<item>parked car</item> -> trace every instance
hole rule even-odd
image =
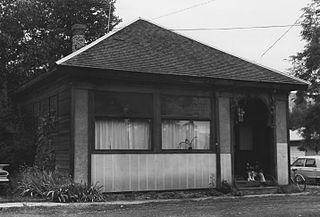
[[[315,179],[313,180],[319,179],[320,181],[320,156],[303,156],[299,157],[292,163],[291,168],[291,172],[296,169],[296,173],[303,175],[306,179]]]
[[[9,182],[9,177],[8,179],[9,174],[10,173],[2,168],[9,166],[9,164],[0,164],[0,185],[1,183],[5,183]]]

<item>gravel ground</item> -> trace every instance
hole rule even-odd
[[[190,201],[172,202],[152,203],[137,205],[94,205],[82,207],[72,205],[68,206],[49,208],[14,208],[1,210],[1,217],[15,216],[18,217],[31,217],[45,216],[49,217],[66,216],[94,217],[107,216],[121,217],[130,216],[134,217],[153,216],[157,217],[164,216],[180,217],[185,216],[200,216],[207,217],[211,216],[218,217],[233,216],[258,217],[299,216],[320,216],[320,210],[319,195],[305,195],[303,196],[262,197],[246,198],[227,198],[216,200],[209,199],[202,201]]]

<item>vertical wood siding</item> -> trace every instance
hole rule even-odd
[[[216,177],[216,154],[93,154],[92,157],[91,171],[92,183],[98,183],[103,186],[103,192],[110,192],[133,191],[154,190],[187,189],[206,188],[209,186],[210,176]]]
[[[70,131],[71,121],[71,107],[70,109],[71,101],[71,91],[69,87],[65,87],[64,89],[58,91],[58,115],[57,132],[53,136],[53,144],[55,148],[56,156],[56,165],[58,169],[65,171],[70,172],[70,158],[71,144],[70,137],[71,129]]]
[[[57,97],[57,112],[58,116],[56,128],[52,135],[52,140],[53,144],[56,154],[56,167],[60,170],[70,172],[70,162],[71,142],[70,137],[71,129],[70,131],[71,123],[71,89],[69,85],[62,79],[55,82],[52,82],[49,84],[44,83],[43,86],[31,91],[25,92],[23,94],[19,99],[15,99],[16,103],[21,105],[22,109],[30,119],[33,114],[33,107],[35,103],[41,103],[45,102],[49,103],[49,99],[54,96]]]

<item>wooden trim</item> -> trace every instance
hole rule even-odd
[[[71,107],[70,129],[70,173],[73,178],[74,178],[75,161],[74,162],[75,156],[74,158],[75,152],[75,142],[74,138],[75,132],[74,133],[75,129],[75,91],[73,85],[71,85],[71,97],[70,104],[71,102],[70,109]]]
[[[129,150],[98,150],[96,149],[91,151],[91,154],[214,154],[216,153],[212,150],[187,150],[183,149],[179,150],[175,149],[171,150],[162,150],[158,151],[146,150],[133,150],[135,149]]]
[[[170,86],[161,85],[163,86],[159,87],[159,91],[160,95],[173,96],[179,96],[194,97],[209,98],[210,96],[210,88],[208,87],[192,87],[184,85],[173,85],[175,86],[169,85]]]
[[[212,151],[216,152],[216,125],[215,108],[215,102],[214,93],[212,90],[210,93],[210,119],[212,119],[208,121],[210,121],[210,150],[214,150]]]
[[[289,184],[291,173],[291,164],[290,147],[290,140],[289,123],[289,104],[288,95],[287,93],[286,108],[286,120],[287,136],[287,147],[288,151],[287,149],[288,159],[288,184]]]
[[[195,85],[176,83],[171,84],[169,83],[161,84],[157,82],[150,82],[146,83],[145,81],[138,80],[134,81],[110,79],[106,80],[89,77],[85,80],[83,78],[83,81],[78,79],[74,85],[79,89],[92,90],[100,92],[130,93],[131,92],[143,94],[153,94],[156,88],[161,95],[186,96],[202,97],[207,98],[205,97],[210,97],[210,89],[212,85]]]
[[[104,195],[110,195],[125,194],[129,194],[131,195],[135,193],[154,193],[171,192],[182,192],[189,191],[187,192],[197,191],[195,192],[201,191],[208,192],[208,188],[185,188],[181,189],[174,189],[156,190],[148,190],[130,191],[125,191],[107,192],[103,192]],[[217,186],[216,188],[213,189],[217,189]]]
[[[219,106],[219,100],[218,93],[216,92],[214,92],[216,100],[214,102],[215,110],[215,114],[216,136],[216,157],[216,177],[217,175],[216,181],[217,179],[216,187],[219,188],[221,187],[221,181],[222,183],[221,176],[221,150],[220,145],[221,147],[220,134],[220,123],[219,111],[220,113]]]
[[[134,72],[117,70],[101,69],[95,69],[88,67],[59,66],[59,68],[64,68],[71,71],[77,77],[81,76],[83,77],[87,76],[99,78],[110,79],[122,80],[131,81],[139,81],[143,80],[148,83],[153,82],[168,84],[171,83],[187,84],[204,85],[211,86],[209,85],[230,86],[253,87],[262,88],[260,87],[272,88],[272,87],[285,90],[296,90],[298,89],[305,90],[308,88],[308,84],[277,83],[275,82],[266,82],[238,80],[203,77],[188,75],[157,74],[151,73]]]
[[[166,96],[170,97],[170,96],[187,97],[192,97],[205,98],[210,100],[210,92],[208,91],[210,90],[201,92],[201,94],[194,94],[196,93],[191,91],[193,90],[189,90],[183,89],[185,90],[180,90],[180,93],[178,89],[173,90],[170,92],[165,92],[169,90],[159,89],[160,97],[162,96]],[[185,87],[180,87],[183,88]]]
[[[274,168],[275,172],[274,176],[277,181],[278,181],[278,170],[277,153],[277,126],[276,121],[278,117],[277,116],[277,112],[276,99],[274,102],[274,118],[275,124],[273,130],[273,145],[274,151],[273,149],[274,154],[273,152],[274,160]]]
[[[93,111],[94,117],[100,119],[148,119],[152,120],[152,116],[138,115],[123,116],[115,115],[108,115],[94,114],[94,109]]]
[[[165,115],[161,115],[161,120],[174,120],[189,121],[189,120],[196,121],[210,121],[210,123],[212,119],[212,115],[210,113],[210,117],[202,118],[203,117],[187,116],[173,116]]]
[[[87,178],[89,186],[90,185],[94,183],[91,183],[91,166],[92,150],[94,150],[95,138],[95,124],[94,105],[94,95],[93,91],[88,91],[88,178]]]
[[[231,135],[230,144],[231,162],[231,177],[233,186],[236,186],[235,173],[235,156],[236,134],[236,129],[235,128],[237,127],[235,123],[235,115],[233,109],[233,103],[235,102],[231,102],[231,100],[229,97],[230,103],[229,101],[230,108],[229,106],[230,118],[230,137]]]
[[[161,150],[162,139],[161,136],[161,109],[160,98],[159,89],[157,88],[156,87],[153,93],[153,119],[152,138],[152,145],[151,150],[153,150],[153,152],[160,152]]]

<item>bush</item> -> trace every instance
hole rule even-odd
[[[49,191],[46,195],[48,199],[52,201],[59,202],[99,202],[104,201],[104,198],[101,192],[101,190],[102,186],[98,186],[97,184],[93,185],[88,185],[85,183],[70,183],[72,184],[61,186],[61,188]]]
[[[221,184],[221,187],[217,190],[220,192],[226,194],[232,194],[234,196],[242,196],[242,192],[240,191],[236,188],[230,184],[225,180],[223,180]]]
[[[290,184],[289,185],[279,186],[278,190],[277,188],[277,193],[282,194],[298,193],[302,192],[301,191],[296,185]]]
[[[102,201],[104,200],[103,196],[101,192],[101,186],[96,185],[88,185],[85,183],[75,183],[67,174],[56,171],[48,171],[42,170],[37,167],[22,167],[19,174],[17,184],[18,191],[19,191],[21,196],[26,196],[38,198],[44,198],[50,201],[57,202],[87,202]]]

